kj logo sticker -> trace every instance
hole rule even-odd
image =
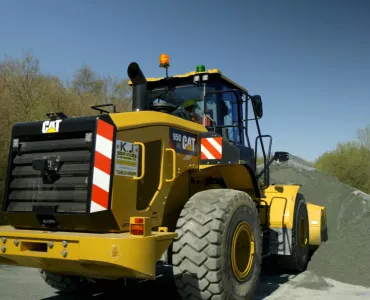
[[[115,170],[115,175],[122,176],[138,176],[139,154],[139,149],[138,145],[133,145],[135,144],[126,141],[116,140],[116,147]]]
[[[60,122],[63,120],[57,120],[53,121],[47,121],[43,122],[42,129],[42,133],[54,133],[59,132],[59,130]]]
[[[196,156],[197,154],[197,149],[198,145],[197,140],[197,135],[195,134],[179,130],[173,129],[175,128],[170,128],[170,140],[173,148],[179,153]]]

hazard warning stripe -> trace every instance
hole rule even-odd
[[[99,119],[97,126],[97,131],[95,147],[95,151],[94,168],[93,172],[91,200],[90,211],[92,213],[107,210],[109,203],[109,196],[111,173],[112,153],[113,149],[113,145],[114,127],[111,125]]]
[[[216,159],[222,159],[222,138],[220,137],[216,137],[214,138],[202,138],[201,141],[201,159],[203,160]]]

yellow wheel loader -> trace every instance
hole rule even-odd
[[[164,78],[145,78],[137,63],[131,63],[127,69],[133,91],[132,111],[119,113],[112,104],[93,106],[101,113],[91,116],[70,118],[62,113],[50,113],[47,120],[14,124],[12,131],[3,212],[10,225],[0,227],[1,248],[0,264],[38,268],[48,284],[62,291],[78,291],[88,288],[91,282],[112,281],[119,279],[155,279],[157,264],[164,263],[172,267],[178,294],[184,299],[252,299],[258,283],[263,259],[269,256],[282,266],[298,271],[303,271],[308,261],[309,248],[319,246],[326,236],[326,212],[324,207],[307,203],[297,185],[272,185],[269,181],[269,166],[275,161],[287,161],[290,154],[283,152],[271,153],[271,136],[261,134],[259,122],[263,115],[261,96],[251,96],[247,90],[226,77],[217,69],[206,70],[204,65],[198,65],[195,72],[168,77],[169,57],[161,54],[159,65],[167,70]],[[254,147],[251,143],[250,127],[256,132]],[[263,168],[257,169],[257,156],[263,157]],[[269,147],[264,145],[263,139],[269,139]]]

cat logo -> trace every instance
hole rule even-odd
[[[172,128],[170,128],[170,139],[171,147],[176,150],[176,152],[187,155],[196,156],[197,154],[197,134],[176,129]]]
[[[54,133],[59,132],[59,125],[62,120],[56,120],[54,121],[47,121],[43,122],[42,129],[42,133]]]
[[[191,151],[195,151],[195,143],[196,139],[193,137],[188,137],[184,135],[183,134],[182,141],[182,146],[184,150]]]

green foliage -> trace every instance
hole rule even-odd
[[[257,165],[261,165],[264,164],[264,160],[263,156],[258,156],[257,159]]]
[[[318,169],[328,174],[335,176],[341,181],[358,189],[366,193],[370,193],[370,125],[365,128],[358,130],[356,141],[343,143],[339,143],[334,151],[327,152],[323,154],[315,161],[314,166]]]
[[[57,76],[46,75],[41,73],[39,60],[28,53],[21,59],[5,58],[0,64],[0,181],[0,203],[2,203],[4,182],[7,165],[7,158],[10,141],[11,130],[14,123],[19,122],[39,120],[45,120],[47,112],[63,112],[68,116],[76,116],[97,114],[96,111],[91,110],[91,105],[108,103],[112,103],[116,105],[118,111],[126,111],[130,109],[131,89],[128,85],[128,80],[108,77],[101,77],[88,66],[83,66],[73,74],[71,82],[62,82]]]

